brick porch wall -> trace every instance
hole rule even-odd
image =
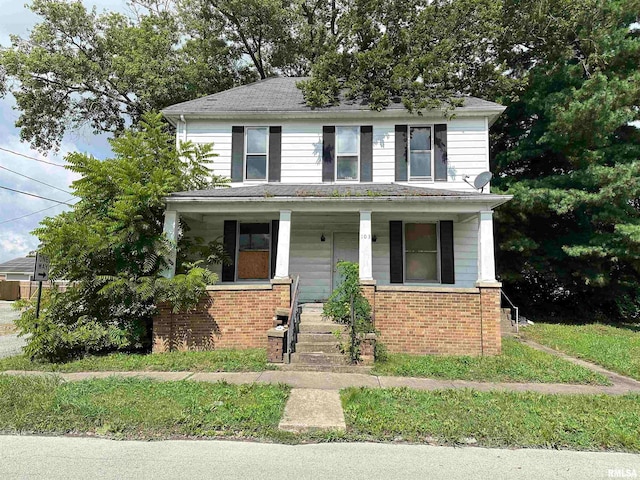
[[[372,285],[362,285],[363,292],[373,307],[375,328],[380,332],[379,339],[393,353],[456,355],[495,355],[501,352],[500,321],[500,288],[495,286],[464,289],[429,288],[386,287],[378,288]]]
[[[170,306],[160,305],[159,313],[153,320],[153,352],[161,352],[172,350],[209,350],[225,348],[267,348],[267,332],[273,325],[273,318],[277,307],[290,307],[290,281],[274,281],[270,287],[257,289],[250,286],[214,286],[193,312],[182,314],[172,314]]]

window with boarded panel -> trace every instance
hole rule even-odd
[[[239,227],[238,246],[237,276],[238,280],[248,280],[269,279],[270,275],[270,223],[241,223]]]

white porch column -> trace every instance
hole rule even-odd
[[[283,279],[289,277],[290,240],[291,232],[291,210],[282,210],[280,212],[278,238],[276,264],[275,279]]]
[[[170,263],[162,273],[162,277],[171,278],[175,277],[176,265],[176,249],[178,236],[179,222],[179,215],[177,211],[173,210],[166,210],[165,213],[163,231],[170,243],[169,262]]]
[[[493,211],[480,211],[478,214],[478,282],[496,282],[495,273],[494,241],[493,230]]]
[[[360,280],[373,280],[372,271],[372,242],[371,219],[371,211],[360,211],[359,259],[359,276]]]

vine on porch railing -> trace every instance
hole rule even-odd
[[[299,329],[300,315],[301,309],[299,305],[299,276],[297,276],[293,284],[291,296],[291,307],[288,320],[287,343],[287,363],[290,363],[290,356],[295,350],[295,345],[297,341],[297,334]]]

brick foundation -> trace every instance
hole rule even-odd
[[[452,355],[498,355],[501,351],[500,320],[500,289],[498,284],[482,285],[477,288],[457,289],[414,287],[377,287],[367,284],[362,286],[363,292],[372,305],[375,326],[379,333],[379,341],[386,345],[389,352],[398,353]]]
[[[209,350],[225,348],[267,348],[267,332],[273,325],[273,318],[277,308],[290,306],[290,281],[275,281],[269,286],[250,286],[232,285],[213,286],[195,309],[189,313],[173,314],[169,305],[159,305],[159,313],[153,320],[153,352],[162,352],[173,350]]]

